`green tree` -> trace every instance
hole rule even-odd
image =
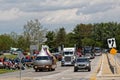
[[[74,29],[73,31],[74,33],[76,43],[78,46],[82,46],[82,41],[81,40],[87,37],[88,38],[90,38],[92,36],[93,30],[94,28],[92,24],[78,24]]]
[[[66,46],[71,47],[72,47],[76,44],[75,37],[74,33],[73,32],[69,32],[71,33],[66,34]]]
[[[55,47],[55,41],[56,35],[54,31],[48,31],[46,35],[47,40],[46,43],[50,48],[51,50],[51,48],[54,49]]]
[[[2,34],[4,35],[0,35],[0,50],[9,50],[10,48],[13,44],[11,44],[15,42],[14,41],[8,34]]]
[[[60,28],[58,32],[57,33],[55,43],[56,41],[56,45],[57,47],[60,46],[65,45],[66,47],[66,32],[64,28]]]

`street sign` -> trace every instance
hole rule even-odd
[[[109,38],[110,39],[107,39],[109,49],[110,48],[116,48],[116,43],[115,38]]]
[[[38,50],[38,45],[30,45],[30,50]]]
[[[110,51],[110,54],[116,55],[117,54],[117,50],[114,48],[113,47]]]
[[[21,51],[18,51],[18,53],[17,57],[20,59],[24,58],[25,57]]]

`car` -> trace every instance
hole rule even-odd
[[[84,57],[89,57],[87,58],[94,59],[95,57],[95,55],[93,51],[92,52],[92,47],[86,46],[88,47],[84,47],[83,54]]]
[[[4,64],[3,58],[0,58],[0,69],[5,67]]]
[[[102,55],[102,51],[100,47],[95,47],[94,50],[95,56],[101,56]]]
[[[75,58],[74,68],[74,72],[78,72],[76,71],[86,69],[84,70],[88,69],[86,70],[91,71],[91,66],[90,62],[91,62],[89,58],[84,57],[80,57],[76,59]]]

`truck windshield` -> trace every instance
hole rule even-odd
[[[64,52],[64,55],[72,55],[74,53],[72,52]]]
[[[50,60],[50,57],[48,56],[39,56],[35,59],[38,60]]]

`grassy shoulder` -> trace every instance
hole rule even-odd
[[[17,55],[13,55],[12,54],[8,55],[0,55],[0,58],[4,58],[5,57],[9,59],[13,59],[17,57]],[[12,72],[17,71],[15,70],[4,69],[0,69],[0,74]]]
[[[4,58],[5,57],[11,59],[13,59],[17,57],[17,55],[13,55],[12,54],[8,55],[0,55],[0,58]]]
[[[12,72],[15,72],[17,70],[12,70],[4,69],[0,69],[0,74]]]

